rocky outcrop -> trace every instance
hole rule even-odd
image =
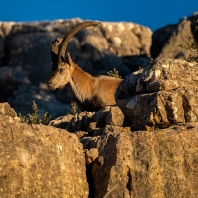
[[[62,116],[53,120],[48,124],[50,125],[59,128],[66,129],[67,131],[74,132],[80,137],[89,135],[92,136],[104,135],[104,134],[108,133],[105,127],[106,126],[112,128],[111,130],[118,128],[118,130],[123,130],[120,128],[122,128],[124,121],[124,115],[118,106],[108,106],[106,107],[100,111],[96,112],[87,112],[85,111],[78,114],[74,116],[70,114],[65,116]],[[86,131],[86,133],[80,133],[79,135],[79,131]]]
[[[6,103],[0,103],[0,162],[1,166],[0,173],[0,188],[2,197],[13,197],[17,196],[22,197],[35,197],[39,196],[44,197],[88,197],[92,198],[115,197],[139,197],[143,198],[154,197],[195,197],[198,193],[197,187],[198,183],[196,172],[198,165],[198,157],[197,153],[198,145],[198,122],[177,124],[163,130],[157,129],[149,131],[131,131],[129,127],[120,127],[120,118],[100,129],[104,133],[92,134],[91,136],[90,131],[78,131],[74,134],[70,133],[65,130],[43,125],[29,125],[21,123],[15,111]],[[96,121],[101,121],[101,119],[109,124],[109,118],[115,118],[114,113],[119,112],[118,107],[108,107],[107,109],[92,115]],[[79,119],[77,123],[79,127],[83,119],[84,125],[91,116],[87,117],[81,113],[81,120]],[[68,122],[75,117],[69,115],[65,121]],[[89,127],[94,127],[94,122],[90,122]],[[87,165],[85,169],[85,161]]]
[[[194,41],[198,39],[195,29],[197,17],[197,13],[194,14],[179,21],[178,24],[168,25],[157,30],[152,34],[149,28],[132,23],[127,23],[123,22],[117,23],[111,23],[103,22],[100,26],[88,28],[76,34],[69,44],[68,49],[74,61],[84,70],[95,75],[104,74],[115,67],[123,78],[130,73],[146,67],[150,64],[150,56],[157,59],[178,58],[186,60],[189,56],[189,52],[178,47],[179,43],[185,46],[186,40],[186,36],[191,36]],[[53,117],[60,116],[68,112],[68,104],[72,97],[65,88],[61,93],[55,92],[55,97],[53,92],[47,92],[52,99],[45,102],[45,106],[39,98],[43,98],[42,93],[48,89],[46,83],[51,71],[50,48],[51,43],[55,38],[64,36],[67,31],[83,20],[78,19],[22,23],[8,23],[0,22],[0,65],[3,70],[9,67],[9,71],[20,73],[25,81],[18,81],[16,84],[12,76],[4,83],[0,80],[0,102],[8,101],[16,109],[17,113],[27,114],[30,111],[31,107],[22,108],[20,101],[15,101],[15,98],[22,94],[23,84],[28,81],[30,89],[39,89],[36,102],[41,104],[41,111],[48,111]],[[34,95],[29,91],[28,99],[34,100]],[[56,114],[52,113],[51,109],[56,109]],[[52,106],[55,100],[57,105]],[[57,106],[61,107],[59,111]],[[23,98],[27,98],[27,94]]]
[[[160,40],[156,32],[155,37],[159,44],[156,53],[157,60],[149,65],[150,29],[130,23],[104,23],[100,26],[83,30],[76,35],[70,43],[69,50],[74,60],[85,70],[94,74],[102,74],[116,66],[123,78],[128,73],[119,86],[116,95],[117,105],[109,106],[98,112],[82,112],[78,114],[62,116],[49,122],[51,126],[37,125],[28,125],[21,122],[14,109],[10,108],[9,103],[0,103],[0,193],[2,197],[87,197],[94,198],[117,197],[146,197],[197,197],[198,192],[197,188],[198,184],[197,175],[198,161],[197,148],[198,150],[197,93],[197,64],[175,59],[159,59],[159,57],[178,56],[177,48],[170,48],[171,55],[167,53],[170,46],[162,44],[166,42],[173,43],[184,37],[184,30],[193,30],[194,26],[193,21],[197,15],[183,20],[177,25],[169,26],[157,32],[165,31],[164,37]],[[1,61],[0,74],[0,101],[6,100],[19,111],[29,113],[33,100],[37,102],[41,115],[47,111],[55,117],[66,113],[68,106],[60,103],[52,93],[46,89],[45,82],[48,76],[50,62],[49,49],[52,39],[60,37],[82,20],[76,19],[69,21],[59,21],[35,23],[0,23],[0,57]],[[144,67],[135,72],[140,66]],[[152,50],[156,49],[153,44]],[[196,34],[192,34],[195,39]],[[63,98],[59,95],[59,99]]]
[[[178,60],[168,59],[166,60],[158,60],[151,66],[127,76],[120,84],[117,90],[116,96],[118,104],[128,119],[131,127],[133,130],[145,129],[148,127],[158,127],[163,128],[175,123],[190,122],[197,121],[198,110],[197,107],[197,85],[197,69],[198,63],[190,63],[183,60]]]
[[[28,103],[25,101],[29,100],[28,105],[35,99],[35,95],[37,95],[35,102],[40,104],[39,107],[42,111],[47,111],[54,117],[63,115],[68,112],[68,105],[72,98],[65,89],[60,93],[55,92],[55,98],[54,93],[46,91],[48,88],[46,84],[51,71],[51,63],[50,50],[51,42],[58,37],[63,38],[66,33],[73,27],[83,20],[78,19],[22,23],[0,23],[0,67],[9,67],[9,71],[18,71],[25,75],[24,77],[29,81],[29,85],[25,86],[30,91],[24,92],[24,87],[25,81],[16,83],[14,77],[10,76],[9,81],[2,85],[0,78],[0,87],[1,88],[0,99],[1,103],[7,101],[15,108],[17,112],[25,115],[31,111],[31,105],[22,107],[22,103]],[[131,23],[111,23],[103,22],[100,26],[88,28],[75,35],[69,44],[68,49],[74,61],[84,70],[94,75],[103,74],[110,70],[117,69],[122,77],[136,70],[141,66],[146,67],[149,62],[151,39],[152,33],[149,28],[139,25]],[[47,94],[50,95],[43,105],[40,98]],[[35,94],[33,90],[37,90]],[[57,103],[54,107],[53,103]],[[60,103],[66,103],[66,105]]]
[[[90,137],[84,138],[81,141],[86,149],[98,149],[98,156],[87,168],[89,173],[88,178],[91,184],[91,197],[97,198],[108,197],[121,197],[126,198],[130,197],[141,198],[149,198],[158,197],[162,198],[169,197],[176,197],[180,198],[185,197],[196,197],[198,193],[198,181],[197,177],[198,159],[197,151],[198,147],[198,123],[190,123],[176,126],[162,130],[155,130],[151,132],[142,131],[136,132],[124,132],[112,133],[104,136],[91,138]]]
[[[166,59],[170,58],[175,59],[182,59],[187,60],[190,54],[195,55],[197,55],[192,53],[194,52],[189,52],[189,50],[182,50],[179,46],[180,44],[184,46],[188,46],[186,44],[188,41],[186,37],[191,37],[194,42],[194,40],[198,41],[197,31],[195,31],[196,23],[198,19],[198,12],[195,12],[192,16],[188,17],[184,17],[184,18],[180,20],[178,24],[170,25],[161,28],[155,31],[152,36],[151,55],[153,58],[162,59]]]
[[[45,112],[48,112],[48,115],[52,116],[54,118],[58,117],[58,116],[67,114],[69,108],[69,104],[64,104],[57,100],[55,96],[51,91],[44,89],[40,88],[36,86],[21,84],[23,85],[18,86],[17,90],[8,100],[9,104],[14,107],[15,107],[16,112],[21,113],[25,116],[26,115],[30,113],[32,113],[32,106],[33,100],[38,106],[38,112],[41,117]]]
[[[123,73],[125,67],[126,72],[131,72],[120,60],[120,64],[116,63],[120,56],[132,56],[143,55],[150,56],[151,35],[151,31],[145,27],[131,23],[102,23],[102,25],[97,27],[84,30],[75,36],[69,46],[69,50],[75,62],[85,70],[97,75],[97,64],[95,67],[95,62],[100,63],[100,69],[107,71],[119,65],[121,74],[125,75],[128,73]],[[3,63],[14,68],[20,68],[29,73],[28,77],[33,85],[38,85],[41,83],[46,83],[50,72],[50,47],[51,43],[55,38],[60,37],[62,38],[71,28],[82,21],[81,19],[74,19],[70,21],[55,21],[49,22],[49,21],[38,23],[18,23],[12,24],[11,30],[4,33],[5,37],[5,47]],[[105,67],[106,62],[105,58],[113,63],[112,66]],[[2,24],[5,29],[10,28],[10,24],[4,23]],[[86,64],[87,60],[90,64]],[[130,40],[133,43],[129,43]]]
[[[84,197],[88,197],[89,190],[86,178],[85,160],[82,146],[78,140],[77,136],[60,129],[57,129],[53,127],[41,125],[29,125],[21,123],[17,119],[15,111],[9,107],[8,103],[0,103],[0,173],[0,185],[1,197]]]
[[[197,106],[198,100],[198,91],[197,93],[198,82],[197,78],[198,74],[197,70],[198,64],[196,63],[190,63],[184,60],[174,59],[169,59],[165,60],[159,60],[155,62],[148,67],[135,72],[125,77],[118,87],[117,89],[116,96],[117,106],[109,106],[98,112],[82,112],[73,116],[64,116],[50,122],[51,125],[56,127],[65,129],[72,132],[85,131],[88,133],[83,135],[89,135],[94,136],[107,134],[106,125],[110,126],[113,130],[117,130],[117,127],[129,127],[133,130],[152,130],[156,128],[165,128],[173,124],[179,123],[196,122],[198,119],[198,110]]]

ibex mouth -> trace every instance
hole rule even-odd
[[[56,86],[57,85],[52,85],[52,84],[48,82],[48,87],[53,91],[57,89]]]

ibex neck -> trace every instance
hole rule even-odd
[[[92,76],[86,72],[85,73],[82,69],[75,65],[72,72],[71,71],[71,76],[70,85],[76,97],[80,102],[84,102],[86,99],[90,99],[91,97],[94,80],[93,76]]]

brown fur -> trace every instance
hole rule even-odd
[[[116,78],[107,76],[103,76],[103,75],[96,77],[93,76],[84,71],[80,68],[74,63],[73,62],[69,54],[68,55],[69,63],[65,63],[66,67],[70,66],[69,67],[67,73],[70,77],[68,82],[75,95],[78,102],[81,108],[81,110],[93,111],[97,111],[103,108],[108,105],[113,105],[116,103],[115,100],[115,93],[118,86],[121,81],[121,79]],[[53,73],[49,80],[48,84],[51,89],[61,89],[68,83],[61,80],[62,77],[59,73],[60,68],[58,68],[58,70]],[[58,85],[58,82],[63,82],[63,84]]]
[[[52,90],[64,88],[68,83],[71,90],[74,94],[78,103],[80,104],[81,110],[92,111],[97,111],[103,108],[108,105],[115,105],[115,93],[117,88],[121,81],[121,79],[108,76],[102,76],[95,77],[84,71],[73,62],[68,52],[67,57],[67,61],[63,55],[63,47],[67,46],[69,41],[73,35],[82,29],[89,26],[94,26],[100,24],[97,22],[83,22],[72,29],[64,38],[65,39],[58,38],[52,43],[51,48],[52,70],[48,83],[48,85]]]

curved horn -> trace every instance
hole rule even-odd
[[[62,44],[61,42],[60,49],[58,55],[58,62],[62,62],[61,56],[62,57],[63,57],[64,59],[66,50],[68,44],[73,36],[81,30],[87,27],[91,26],[95,26],[101,23],[99,22],[90,21],[86,21],[84,22],[83,22],[79,24],[70,30],[63,39]]]

